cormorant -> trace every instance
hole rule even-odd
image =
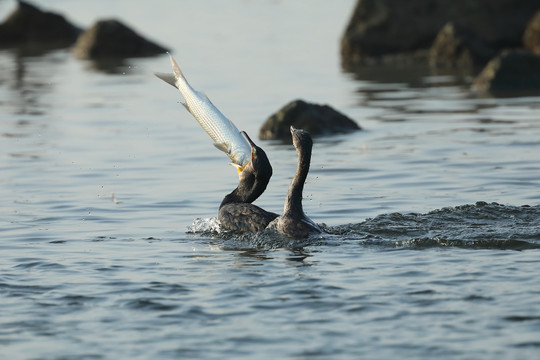
[[[238,187],[229,194],[225,196],[219,208],[218,218],[222,228],[236,232],[256,232],[263,231],[271,221],[279,215],[267,211],[251,203],[257,199],[265,190],[272,175],[272,167],[265,152],[252,141],[246,133],[242,131],[241,133],[247,140],[251,148],[251,159],[247,165],[241,170],[239,168],[239,182]]]
[[[296,173],[290,185],[284,207],[284,212],[269,224],[269,229],[274,229],[284,235],[295,238],[306,238],[312,233],[318,233],[322,232],[318,225],[313,222],[303,211],[302,200],[302,194],[305,182],[309,171],[313,142],[310,134],[306,131],[292,127],[291,125],[290,129],[292,136],[294,146],[298,154],[298,164]]]

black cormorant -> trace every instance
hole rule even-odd
[[[219,208],[218,218],[222,228],[236,232],[256,232],[263,231],[271,221],[275,219],[278,215],[267,211],[251,203],[257,199],[265,190],[272,175],[272,167],[265,152],[253,142],[245,132],[241,132],[251,146],[251,159],[247,165],[243,168],[239,168],[239,182],[238,187],[229,194],[225,196]]]
[[[269,226],[270,229],[274,229],[284,235],[295,238],[306,238],[312,233],[320,233],[322,229],[303,213],[302,198],[302,194],[305,181],[309,171],[313,142],[310,134],[306,131],[292,127],[290,129],[292,135],[293,143],[298,154],[298,164],[296,173],[290,185],[284,207],[284,211],[282,215],[273,220]]]

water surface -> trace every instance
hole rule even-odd
[[[539,97],[491,98],[472,95],[463,76],[377,66],[355,75],[341,72],[338,41],[355,2],[257,1],[146,3],[57,1],[40,5],[63,12],[78,25],[87,26],[99,18],[116,16],[173,50],[187,77],[242,129],[255,136],[266,117],[294,98],[329,104],[357,121],[365,131],[316,139],[311,171],[305,189],[304,208],[313,220],[325,224],[329,234],[302,243],[269,236],[235,236],[210,231],[221,199],[237,185],[236,172],[181,105],[174,89],[155,78],[152,72],[169,70],[169,58],[130,59],[115,68],[101,69],[91,62],[75,60],[66,49],[28,57],[13,50],[0,50],[0,106],[3,124],[0,133],[1,259],[0,264],[0,356],[12,359],[217,358],[378,358],[451,359],[536,358],[540,348],[539,262],[540,250],[540,146]],[[267,190],[256,204],[279,213],[297,162],[293,146],[259,141],[273,163],[274,175]]]

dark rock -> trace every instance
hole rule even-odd
[[[345,133],[361,129],[355,122],[346,116],[327,105],[321,105],[309,103],[302,100],[295,100],[286,105],[277,112],[268,118],[259,131],[259,138],[264,140],[277,139],[290,141],[291,137],[290,132],[290,126],[306,130],[313,136],[330,134],[335,133]]]
[[[81,29],[72,24],[61,15],[50,12],[45,12],[30,4],[19,0],[17,9],[12,13],[8,17],[0,26],[0,46],[5,47],[24,46],[29,47],[33,46],[41,48],[48,48],[53,49],[71,46],[76,40],[81,31]]]
[[[82,59],[126,58],[131,57],[139,57],[152,56],[165,53],[167,49],[142,37],[133,30],[117,20],[112,19],[110,20],[100,20],[80,35],[73,49],[75,56]]]
[[[453,23],[447,23],[438,34],[430,50],[429,57],[429,62],[431,66],[458,67],[462,67],[480,65],[486,64],[492,57],[496,55],[496,50],[492,48],[480,39],[470,30]]]
[[[530,18],[540,7],[539,0],[456,0],[452,1],[444,0],[358,0],[350,21],[347,26],[341,41],[341,50],[344,68],[348,69],[362,63],[367,59],[402,53],[414,53],[422,49],[428,49],[435,39],[441,28],[450,21],[472,31],[479,38],[489,46],[497,49],[520,46],[524,30]]]
[[[540,11],[536,13],[536,14],[529,23],[524,33],[523,40],[525,48],[536,54],[540,54]]]
[[[536,92],[540,91],[540,56],[526,51],[507,51],[490,61],[475,80],[472,86],[473,90],[486,91],[498,95],[509,95],[532,91]]]

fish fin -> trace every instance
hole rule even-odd
[[[230,153],[230,147],[225,143],[214,143],[213,145],[218,149],[228,154]]]
[[[162,80],[175,87],[176,89],[177,87],[176,82],[176,78],[173,74],[163,73],[154,73],[154,75]]]
[[[201,91],[194,90],[199,96],[213,106],[217,108],[209,98],[206,94],[205,92]],[[227,119],[229,122],[231,121]]]

